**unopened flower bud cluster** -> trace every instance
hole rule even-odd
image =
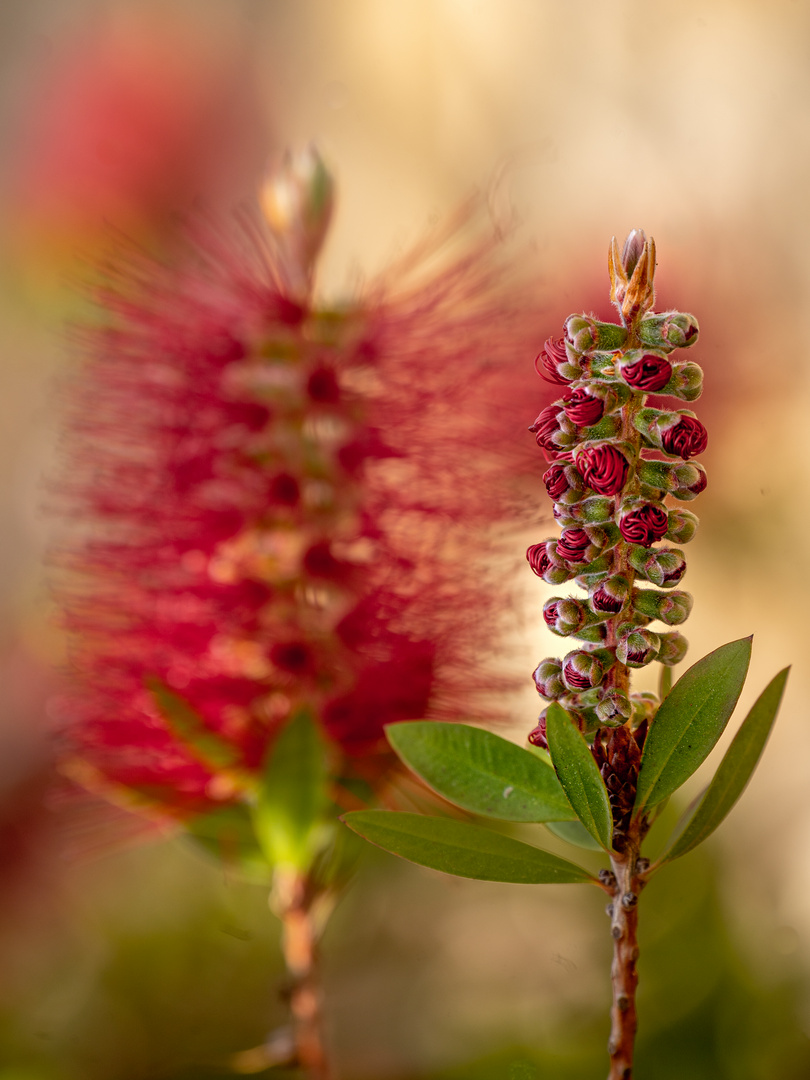
[[[543,479],[562,535],[531,545],[526,554],[533,572],[552,585],[574,582],[586,595],[554,596],[543,605],[544,621],[555,634],[571,639],[572,648],[562,656],[543,659],[533,674],[540,696],[562,703],[586,734],[603,727],[642,724],[650,712],[650,695],[630,694],[629,670],[657,662],[672,666],[683,660],[688,643],[676,628],[689,616],[693,598],[678,587],[687,565],[679,546],[693,538],[699,519],[688,510],[669,501],[692,501],[706,486],[706,472],[693,459],[706,449],[708,433],[692,411],[676,406],[699,398],[703,372],[681,352],[696,343],[699,325],[692,315],[677,312],[653,313],[654,247],[649,278],[626,300],[640,274],[626,246],[618,277],[629,289],[617,290],[612,262],[613,299],[623,316],[620,324],[605,323],[585,314],[567,318],[562,340],[547,340],[535,363],[541,377],[563,388],[560,398],[542,410],[530,428],[549,463]],[[545,718],[543,714],[529,741],[545,746]]]

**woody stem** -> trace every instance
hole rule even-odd
[[[611,933],[614,943],[614,949],[611,976],[612,983],[611,1032],[608,1044],[610,1059],[610,1070],[607,1080],[632,1080],[635,1037],[637,1028],[636,991],[638,981],[637,964],[639,952],[637,938],[638,912],[637,904],[639,893],[643,885],[636,871],[639,846],[639,836],[629,836],[625,852],[611,854],[611,864],[616,883],[609,911],[611,915]]]
[[[322,991],[318,945],[318,930],[313,913],[313,905],[316,899],[305,875],[292,874],[282,882],[276,881],[274,889],[274,906],[282,922],[282,951],[291,982],[289,1001],[297,1063],[304,1071],[308,1080],[331,1080],[332,1074],[326,1054],[323,1033]]]

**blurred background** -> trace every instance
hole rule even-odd
[[[639,1077],[800,1078],[810,1074],[810,735],[804,614],[810,609],[808,475],[810,241],[810,4],[801,0],[664,0],[654,6],[639,0],[241,0],[27,0],[0,8],[0,381],[0,866],[0,1080],[226,1076],[232,1053],[258,1043],[284,1016],[278,934],[261,889],[229,878],[178,838],[112,845],[116,811],[95,805],[63,835],[59,807],[42,800],[49,783],[48,673],[61,654],[41,569],[49,531],[41,510],[43,477],[57,453],[58,383],[70,364],[63,327],[86,313],[74,287],[113,227],[157,250],[169,242],[178,214],[201,201],[227,211],[252,197],[266,162],[283,147],[315,139],[339,182],[339,205],[319,284],[326,295],[352,294],[477,189],[490,192],[495,211],[515,220],[550,336],[572,310],[607,313],[606,251],[610,237],[642,226],[658,243],[660,304],[696,313],[707,389],[696,410],[710,430],[708,491],[696,507],[703,525],[689,553],[691,660],[732,638],[755,633],[754,657],[741,711],[785,663],[794,667],[780,721],[746,797],[710,844],[661,873],[644,897]],[[329,1019],[343,1080],[585,1078],[604,1072],[610,947],[600,898],[566,888],[539,890],[450,880],[371,852],[324,940]],[[537,624],[549,588],[525,572],[526,610],[516,623],[512,664],[529,686],[514,702],[516,740],[533,726],[538,706],[528,676],[540,657],[558,650]],[[552,534],[538,460],[536,540]]]

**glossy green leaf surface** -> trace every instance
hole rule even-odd
[[[190,749],[196,758],[209,767],[216,769],[225,769],[236,764],[239,760],[239,754],[231,744],[209,729],[203,720],[187,702],[158,679],[148,678],[146,684],[161,714],[177,739]]]
[[[474,813],[502,820],[520,822],[538,822],[572,820],[575,816],[552,768],[526,750],[488,731],[462,724],[427,721],[391,723],[385,729],[390,744],[402,760],[435,791],[453,803]]]
[[[708,654],[686,671],[673,687],[661,705],[646,737],[641,762],[634,813],[642,813],[673,792],[692,775],[712,750],[724,729],[741,693],[751,656],[751,638],[746,638],[727,644]]]
[[[610,850],[612,835],[612,815],[607,791],[592,753],[585,740],[564,709],[556,703],[551,703],[546,715],[546,736],[553,765],[562,787],[578,818],[594,839],[606,850]]]
[[[272,863],[291,865],[301,870],[308,869],[317,850],[319,837],[325,824],[327,779],[324,743],[316,723],[308,710],[299,710],[285,726],[270,749],[264,768],[257,801],[253,811],[253,821],[256,834],[266,856]]]
[[[590,851],[602,852],[602,845],[594,839],[578,819],[573,821],[555,822],[549,822],[545,825],[555,836],[574,846]]]
[[[769,684],[754,704],[724,756],[714,777],[683,828],[660,861],[668,862],[685,854],[704,841],[722,822],[740,797],[759,761],[774,723],[783,694],[789,670],[784,668]]]
[[[573,883],[594,882],[593,876],[578,866],[550,853],[480,826],[450,819],[383,810],[368,810],[348,813],[342,818],[350,828],[371,842],[389,852],[426,867],[458,876],[476,879],[524,884]]]

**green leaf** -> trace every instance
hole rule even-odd
[[[754,704],[729,747],[714,777],[682,830],[675,837],[669,849],[659,862],[668,862],[685,854],[704,841],[722,822],[740,797],[758,763],[775,721],[789,671],[787,667],[773,679]]]
[[[547,822],[546,827],[559,838],[572,845],[586,850],[602,852],[602,845],[595,840],[578,819],[573,821]]]
[[[662,664],[659,679],[659,691],[658,696],[662,702],[669,694],[671,690],[673,682],[673,671],[672,666]]]
[[[431,817],[418,814],[380,810],[347,812],[342,818],[350,828],[371,842],[387,851],[429,868],[467,878],[526,884],[595,882],[593,876],[583,869],[555,855],[477,825],[446,818]]]
[[[250,809],[245,804],[229,804],[217,808],[186,823],[186,829],[191,839],[227,866],[237,868],[251,879],[266,882],[271,879],[271,868],[259,845],[253,826]]]
[[[264,767],[256,804],[253,810],[253,824],[260,844],[267,858],[274,864],[290,865],[302,871],[309,869],[323,839],[328,805],[325,746],[316,722],[308,710],[302,708],[286,724],[270,749]]]
[[[673,792],[692,775],[712,750],[721,735],[741,693],[751,655],[751,638],[745,638],[727,644],[708,654],[687,670],[677,682],[661,705],[646,737],[641,762],[634,812],[638,816]]]
[[[612,836],[612,814],[607,791],[594,758],[588,745],[568,714],[555,702],[550,705],[546,715],[546,736],[553,765],[567,797],[577,816],[593,838],[606,850],[610,851]]]
[[[239,753],[229,742],[207,727],[204,721],[184,699],[172,691],[159,679],[150,677],[146,679],[146,685],[151,694],[160,713],[173,733],[194,755],[202,763],[215,770],[227,769],[236,765],[240,759]]]
[[[390,723],[386,728],[387,737],[399,757],[436,792],[458,806],[477,814],[513,822],[540,822],[574,819],[574,814],[552,768],[524,749],[490,732],[464,724],[429,721]]]

